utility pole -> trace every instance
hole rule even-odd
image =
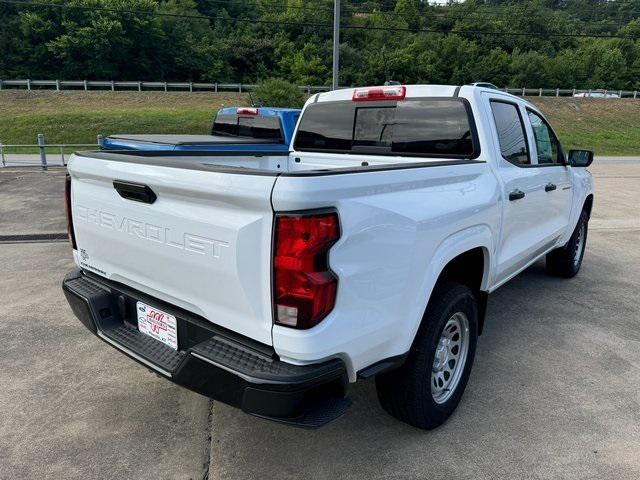
[[[332,83],[332,90],[336,90],[339,85],[339,43],[340,11],[340,0],[334,0],[334,11],[333,34],[333,60]]]

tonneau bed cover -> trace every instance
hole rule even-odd
[[[256,144],[281,143],[280,139],[242,137],[234,136],[212,135],[171,134],[117,134],[115,135],[109,135],[111,139],[166,145],[204,145],[227,144]]]

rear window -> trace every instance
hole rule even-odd
[[[215,117],[212,132],[213,135],[219,135],[245,137],[261,139],[273,139],[282,140],[283,138],[278,117],[257,115],[253,116],[241,116],[233,114],[222,114]]]
[[[309,105],[302,116],[294,144],[295,150],[308,151],[333,151],[345,153],[362,153],[388,155],[430,156],[474,158],[478,155],[471,113],[462,99],[444,98],[442,99],[408,100],[384,105],[380,103],[367,105],[353,102],[331,102],[317,103]]]
[[[513,163],[520,164],[531,164],[530,160],[526,138],[525,128],[520,115],[518,106],[514,104],[493,100],[491,100],[491,107],[498,136],[499,143],[502,156],[507,160]]]

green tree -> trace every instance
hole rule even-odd
[[[272,78],[263,81],[258,84],[254,92],[257,103],[263,105],[274,107],[282,107],[299,108],[304,104],[305,96],[301,90],[296,85],[282,79]]]
[[[549,86],[569,88],[585,85],[590,73],[587,58],[580,51],[569,49],[564,49],[555,56],[549,59],[548,67],[549,75]]]
[[[293,82],[299,85],[321,85],[326,83],[329,76],[329,68],[325,59],[330,58],[326,55],[321,57],[321,49],[317,44],[307,43],[300,49],[295,47],[294,43],[289,43],[284,45],[281,51],[282,57],[279,64],[284,74]]]
[[[193,80],[252,83],[262,78],[281,77],[299,84],[329,84],[331,76],[332,11],[330,3],[307,0],[254,0],[250,2],[213,0],[66,0],[62,9],[59,0],[41,0],[44,5],[0,4],[0,78],[87,78]],[[349,27],[341,31],[340,85],[378,84],[390,79],[406,82],[461,83],[483,80],[503,85],[538,87],[615,88],[637,88],[640,56],[640,25],[638,0],[466,0],[444,5],[415,0],[343,0],[342,24]],[[573,38],[564,34],[624,35],[624,39]]]
[[[597,63],[593,76],[590,81],[592,87],[597,88],[596,86],[612,89],[621,89],[625,87],[624,77],[626,72],[626,65],[622,53],[616,48],[606,48],[603,52]]]
[[[510,82],[510,86],[517,87],[538,87],[549,86],[550,75],[548,70],[549,58],[535,51],[521,52],[516,50],[512,55],[511,70],[512,74]]]
[[[506,86],[509,82],[511,74],[511,58],[507,52],[498,47],[493,49],[486,55],[478,55],[475,70],[477,81],[484,81],[492,83],[499,86]]]
[[[420,6],[421,2],[418,0],[397,0],[394,10],[394,13],[401,17],[406,23],[408,27],[415,29],[420,28],[421,26]]]
[[[64,78],[121,78],[125,71],[134,72],[139,75],[146,72],[158,69],[160,58],[156,55],[154,46],[164,44],[165,37],[158,18],[151,15],[132,15],[124,13],[107,13],[102,11],[89,9],[53,9],[40,12],[33,12],[23,16],[23,30],[29,35],[41,36],[42,26],[52,23],[47,32],[49,38],[42,41],[40,54],[53,58],[58,66],[58,76]],[[120,10],[128,9],[152,13],[157,11],[157,4],[151,0],[102,0],[96,5]],[[91,7],[97,3],[91,0],[71,0],[66,4],[82,7]]]

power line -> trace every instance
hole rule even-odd
[[[517,11],[548,10],[566,12],[570,12],[572,9],[567,7],[555,9],[543,6],[533,6],[529,4],[503,5],[478,5],[476,4],[471,7],[463,3],[455,3],[451,5],[428,5],[431,10],[463,10],[473,8],[478,10],[493,11],[505,11],[512,12]],[[616,7],[622,7],[628,5],[615,1],[609,1],[605,7],[585,7],[581,5],[579,7],[580,12],[603,13],[603,9],[613,10]],[[616,14],[638,14],[637,9],[632,12],[618,10]],[[375,2],[374,8],[386,8],[389,6]]]
[[[465,12],[461,10],[451,11],[444,13],[437,13],[426,11],[420,15],[420,19],[425,20],[434,17],[441,19],[441,21],[449,21],[453,22],[467,20],[479,20],[494,21],[507,19],[511,20],[520,17],[512,15],[508,15],[505,9],[505,13],[497,12],[486,12],[480,9],[475,11]],[[563,19],[563,21],[569,21],[573,24],[579,24],[584,28],[614,28],[618,29],[626,26],[628,22],[635,18],[631,12],[628,14],[632,16],[628,19],[621,18],[617,21],[605,18],[600,19],[594,18],[589,20],[582,18],[573,12],[562,10],[569,15],[568,19]],[[354,16],[370,15],[375,13],[379,13],[383,16],[388,16],[408,20],[408,15],[394,12],[384,11],[358,11],[352,10],[348,12]],[[519,16],[524,16],[525,10],[521,10],[523,13]],[[640,15],[639,11],[636,16]]]
[[[633,39],[633,36],[593,34],[571,33],[535,32],[515,32],[491,31],[468,29],[451,29],[447,30],[425,29],[419,29],[396,27],[383,27],[357,26],[351,25],[349,26],[342,26],[341,28],[361,29],[372,30],[401,31],[415,33],[440,33],[447,34],[451,33],[456,34],[487,35],[514,36],[544,37],[591,38],[606,38]]]
[[[487,14],[479,11],[475,11],[467,14],[460,12],[444,13],[446,14],[425,13],[418,18],[425,20],[432,16],[445,20],[453,21],[464,20],[502,20],[507,18],[499,13]],[[578,18],[572,17],[571,20],[575,20],[580,23],[583,27],[601,27],[608,26],[621,28],[627,25],[625,24],[615,23],[611,21],[596,21],[599,23],[589,23]],[[353,15],[363,14],[367,15],[371,15],[375,13],[379,13],[383,16],[390,16],[407,20],[407,15],[394,12],[372,11],[350,11],[349,13]],[[509,20],[513,20],[513,17],[509,17]]]
[[[636,18],[640,14],[640,10],[626,11],[621,10],[615,11],[604,11],[600,8],[581,8],[577,11],[568,8],[554,9],[542,7],[538,8],[532,8],[528,5],[516,6],[486,6],[480,7],[476,10],[467,13],[471,14],[479,13],[498,16],[508,14],[530,14],[540,12],[544,13],[553,12],[561,12],[569,15],[581,21],[586,23],[587,21],[603,23],[613,23],[617,20],[618,21],[628,22]],[[459,7],[454,7],[449,14],[459,13],[466,14],[468,9],[462,5]],[[589,17],[586,20],[585,16]]]
[[[542,10],[551,10],[565,12],[575,11],[575,7],[579,7],[579,13],[606,13],[619,15],[622,14],[633,13],[627,10],[616,8],[624,5],[614,2],[610,2],[605,6],[595,7],[593,6],[589,7],[582,5],[573,5],[574,8],[568,7],[554,9],[549,7],[541,6],[532,6],[531,4],[509,5],[487,5],[479,7],[478,8],[495,11],[519,11]],[[467,7],[463,4],[453,8],[458,8],[463,9]],[[637,7],[632,10],[637,11]]]
[[[460,19],[473,16],[493,18],[504,18],[504,13],[525,12],[529,13],[533,10],[547,12],[561,12],[569,14],[576,19],[584,23],[588,23],[583,20],[576,13],[567,8],[558,9],[554,9],[543,7],[532,9],[529,5],[513,6],[500,5],[490,6],[474,6],[473,10],[462,4],[445,7],[431,6],[424,9],[421,13],[421,17],[435,16],[435,17]],[[370,14],[379,13],[383,15],[406,18],[406,14],[398,13],[394,11],[384,10],[377,10],[375,6],[373,10],[364,10],[352,9],[355,7],[350,6],[349,14]],[[631,19],[636,18],[632,15],[640,15],[640,11],[619,11],[615,16],[619,17],[622,14],[631,16]],[[601,9],[580,8],[580,13],[588,12],[599,13],[603,13]],[[598,22],[601,26],[603,22],[599,20],[593,20]],[[448,10],[444,12],[440,11],[446,8]],[[615,24],[617,26],[623,26],[625,25]]]
[[[208,20],[212,21],[223,20],[231,20],[243,23],[253,23],[275,25],[314,26],[330,26],[330,24],[303,22],[274,21],[257,19],[228,17],[226,16],[210,16],[199,14],[183,14],[151,11],[118,9],[114,8],[90,6],[47,3],[16,0],[0,0],[0,3],[34,7],[55,8],[96,12],[102,12],[157,17],[180,18],[198,20]]]
[[[333,12],[333,8],[326,7],[309,7],[293,5],[289,5],[281,2],[263,2],[259,0],[255,0],[249,3],[236,3],[232,0],[203,0],[207,3],[220,4],[226,4],[230,6],[239,7],[247,6],[280,8],[284,11],[290,9],[305,11],[322,11]]]
[[[436,13],[437,7],[429,6],[421,12],[420,19],[424,19],[430,16],[440,17],[445,20],[482,19],[501,19],[505,16],[500,12],[526,11],[531,9],[527,6],[497,6],[483,6],[479,7],[475,10],[467,12],[463,11],[465,7],[448,7],[450,10],[444,13]],[[312,12],[319,12],[324,11],[333,13],[333,8],[296,6],[277,2],[262,2],[258,0],[251,4],[257,7],[269,7],[280,8],[284,11],[291,9]],[[370,14],[379,13],[384,16],[389,16],[399,18],[406,20],[408,15],[402,13],[386,10],[358,10],[353,5],[347,5],[340,10],[352,15],[363,14]],[[542,7],[544,10],[559,11],[570,13],[581,23],[586,27],[591,26],[596,27],[609,26],[621,28],[627,25],[608,21],[594,20],[597,24],[592,25],[578,17],[567,9],[554,10]],[[233,4],[233,0],[204,0],[208,3],[221,4]],[[603,13],[599,10],[581,9],[581,12],[589,11]],[[629,16],[635,12],[626,12]],[[619,15],[625,12],[618,12]]]
[[[103,11],[115,13],[143,14],[156,16],[212,20],[218,20],[227,19],[245,23],[274,24],[296,26],[330,27],[329,23],[325,25],[314,23],[277,21],[243,18],[238,18],[219,16],[214,17],[205,15],[174,14],[159,12],[123,10],[105,7],[86,6],[10,0],[2,0],[0,3],[33,6],[51,7],[95,11]],[[481,30],[464,30],[410,29],[399,27],[385,27],[392,31],[413,31],[417,33],[422,31],[434,33],[467,33],[472,34],[485,32]],[[307,11],[333,11],[332,9],[296,6],[286,7]],[[612,35],[562,34],[562,36],[588,36],[596,38],[617,38]],[[394,12],[380,11],[381,15],[393,16],[406,19],[406,15]],[[272,2],[265,2],[261,4],[254,3],[255,6],[285,6],[285,4]],[[220,4],[230,4],[231,0],[204,0],[209,3]],[[496,31],[489,32],[485,34],[504,35],[516,35],[516,33]],[[363,29],[362,26],[341,25],[341,28]],[[583,22],[583,27],[596,26],[603,26],[603,23],[593,25]],[[461,20],[466,17],[443,17],[444,19]],[[539,36],[548,35],[544,32],[536,32],[533,36]],[[381,30],[381,27],[365,27],[369,29]],[[620,28],[626,25],[610,24]],[[477,15],[481,12],[471,12],[471,15]],[[352,13],[375,13],[373,12],[353,12]],[[548,34],[555,37],[561,34]]]
[[[302,22],[294,22],[220,16],[213,16],[186,14],[133,10],[122,10],[113,8],[77,5],[60,4],[24,1],[20,0],[0,0],[0,3],[35,7],[56,8],[86,11],[99,11],[111,13],[137,15],[143,15],[155,17],[181,18],[197,20],[221,21],[233,21],[242,23],[327,28],[333,28],[332,23]],[[397,27],[382,27],[350,24],[352,25],[341,25],[340,29],[385,31],[396,32],[448,34],[508,36],[529,37],[591,38],[605,38],[634,39],[634,36],[602,34],[569,33],[533,32],[515,32],[493,31],[470,29],[440,29]]]
[[[554,9],[543,6],[539,7],[528,5],[475,5],[472,9],[464,4],[454,4],[447,6],[428,5],[421,13],[420,18],[427,18],[431,16],[439,17],[444,20],[485,19],[489,20],[504,19],[506,14],[517,12],[528,13],[532,11],[554,12],[561,12],[571,15],[570,19],[580,22],[583,27],[603,27],[608,26],[620,28],[626,26],[628,22],[622,24],[609,20],[593,20],[593,24],[584,20],[569,8]],[[350,10],[350,14],[368,14],[379,13],[385,16],[391,16],[406,19],[408,15],[387,10],[376,10],[376,8],[387,8],[384,4],[376,3],[373,10]],[[616,16],[619,17],[623,14],[628,15],[633,19],[640,15],[640,11],[618,11]],[[591,9],[580,6],[580,12],[605,13],[599,8]],[[615,5],[614,1],[609,5]],[[446,9],[445,13],[440,11]]]
[[[281,2],[269,2],[257,0],[253,0],[250,4],[256,7],[273,7],[285,10],[291,9],[305,11],[325,11],[333,13],[333,8],[329,7],[315,7],[292,5]],[[503,6],[495,5],[493,6],[480,6],[477,10],[467,13],[467,15],[482,15],[487,14],[496,16],[500,14],[496,12],[491,12],[491,10],[511,11],[525,11],[531,9],[527,6]],[[1,3],[9,3],[31,5],[56,6],[71,8],[84,8],[96,10],[107,9],[106,7],[95,7],[71,5],[42,3],[23,1],[6,1]],[[452,11],[445,13],[432,13],[432,15],[446,18],[447,15],[454,16],[460,16],[466,13],[462,11],[465,6],[457,7],[444,7],[430,6],[429,9],[436,10],[442,8],[454,9],[460,11]],[[203,0],[208,3],[226,5],[237,7],[248,6],[247,3],[235,3],[234,0]],[[376,10],[355,10],[353,6],[347,5],[344,10],[350,9],[349,13],[374,14]],[[383,15],[406,18],[405,14],[395,12],[387,10],[377,10]],[[602,13],[597,9],[593,10],[581,8],[581,12],[590,11]],[[639,12],[617,12],[632,15]],[[558,11],[566,12],[569,9],[559,9]],[[381,3],[375,6],[382,7]],[[427,10],[423,12],[428,15]]]

